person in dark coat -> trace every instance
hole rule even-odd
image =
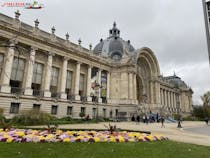
[[[159,122],[159,114],[157,112],[156,117],[156,121]]]
[[[134,114],[131,118],[131,121],[134,122],[135,120]]]
[[[206,125],[208,125],[209,118],[207,116],[205,119]]]
[[[165,123],[165,119],[163,115],[161,118],[161,128],[165,128],[164,121]]]
[[[140,123],[140,116],[138,114],[136,119],[137,123]]]
[[[89,113],[86,117],[86,121],[89,121],[90,117],[89,118]]]

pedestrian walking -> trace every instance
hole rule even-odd
[[[143,116],[143,122],[145,123],[146,122],[146,118],[144,114]]]
[[[161,118],[161,128],[165,128],[164,121],[165,123],[165,119],[163,115]]]
[[[181,117],[180,119],[179,117],[178,122],[177,128],[182,128],[181,123]]]
[[[208,125],[209,118],[207,117],[206,116],[205,121],[206,125]]]
[[[140,122],[140,116],[138,114],[136,119],[137,123],[138,125]]]
[[[86,120],[88,123],[89,119],[89,113],[86,117]]]
[[[157,112],[156,117],[156,122],[159,122],[159,114]]]

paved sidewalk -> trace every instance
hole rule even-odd
[[[153,134],[161,134],[168,137],[171,141],[172,140],[180,142],[183,142],[195,144],[202,145],[210,146],[210,136],[208,135],[196,133],[186,130],[184,129],[191,128],[203,128],[207,126],[202,122],[198,122],[184,121],[182,124],[183,129],[178,129],[177,127],[177,123],[165,123],[165,128],[161,128],[161,124],[159,123],[143,124],[144,123],[137,124],[133,122],[111,122],[111,125],[116,125],[117,127],[118,128],[123,129],[134,130],[145,131],[149,131]],[[87,123],[85,124],[75,124],[59,125],[59,128],[66,129],[106,129],[105,125],[108,126],[110,122],[102,122],[104,123],[92,124]],[[44,127],[42,126],[35,126],[38,127]]]

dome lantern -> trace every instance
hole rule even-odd
[[[113,23],[113,28],[109,30],[110,37],[115,37],[116,38],[120,37],[120,31],[116,26],[116,22]]]

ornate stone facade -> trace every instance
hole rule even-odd
[[[81,40],[78,41],[78,45],[69,41],[69,33],[66,34],[66,40],[55,35],[55,28],[53,27],[50,34],[38,28],[39,23],[36,19],[34,27],[26,24],[20,21],[19,17],[14,19],[0,13],[0,39],[1,45],[0,49],[1,79],[0,99],[1,103],[0,107],[3,108],[6,116],[10,117],[22,111],[37,108],[41,110],[52,114],[58,117],[63,117],[70,116],[75,118],[79,117],[79,112],[84,112],[92,117],[96,117],[96,115],[107,118],[112,118],[119,117],[126,118],[138,113],[139,110],[158,112],[163,109],[170,113],[175,113],[180,110],[183,112],[190,112],[192,105],[192,90],[177,76],[164,77],[160,75],[160,70],[158,62],[152,50],[148,48],[134,49],[129,40],[125,42],[120,36],[120,31],[114,22],[113,28],[109,30],[110,36],[105,40],[101,40],[99,44],[92,50],[92,45],[90,45],[90,50],[86,49],[81,46]]]

